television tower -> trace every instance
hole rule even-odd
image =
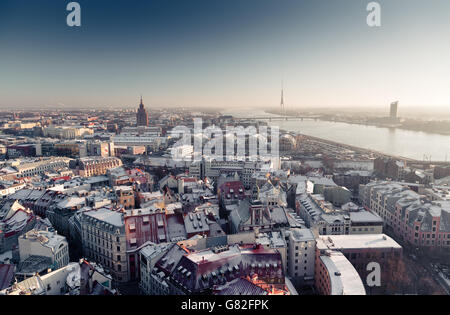
[[[284,91],[283,82],[282,80],[281,94],[280,111],[282,115],[285,115],[285,111],[284,98]]]

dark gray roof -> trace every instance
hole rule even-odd
[[[244,278],[239,278],[233,280],[229,282],[224,285],[218,285],[213,288],[214,295],[267,295],[268,292],[248,280]]]

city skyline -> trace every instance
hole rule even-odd
[[[146,296],[162,305],[163,296],[170,296],[165,310],[218,312],[271,310],[279,312],[290,300],[271,301],[271,296],[291,296],[294,304],[308,296],[347,295],[450,295],[450,94],[447,85],[450,72],[449,0],[435,0],[432,6],[420,0],[188,0],[109,0],[51,1],[4,0],[0,2],[0,295],[65,295]]]
[[[444,13],[450,8],[447,1],[436,1],[431,9],[421,1],[379,1],[382,11],[381,27],[370,28],[366,23],[366,2],[347,1],[320,3],[312,1],[196,1],[135,1],[132,6],[123,7],[123,0],[99,4],[81,0],[82,26],[71,28],[65,24],[67,3],[43,0],[39,4],[20,1],[2,1],[0,5],[0,62],[2,69],[0,80],[0,108],[107,108],[135,108],[137,96],[143,94],[149,107],[204,107],[217,108],[246,106],[279,108],[281,83],[283,79],[286,109],[355,107],[385,109],[393,100],[399,100],[401,108],[426,107],[440,111],[450,106],[450,96],[447,92],[446,78],[450,71],[450,63],[445,57],[450,51],[450,44],[444,41],[449,30]]]

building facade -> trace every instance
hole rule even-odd
[[[137,126],[148,126],[149,122],[148,119],[148,115],[143,103],[142,96],[141,99],[139,107],[137,113]]]

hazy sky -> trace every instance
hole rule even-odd
[[[33,106],[52,107],[137,106],[141,93],[147,106],[214,106],[218,107],[245,106],[279,106],[281,79],[284,79],[286,107],[363,106],[387,107],[391,101],[399,99],[401,106],[450,106],[450,0],[381,0],[382,16],[381,28],[369,28],[366,23],[368,0],[149,0],[117,1],[95,0],[78,1],[82,9],[82,26],[71,28],[66,25],[66,5],[71,1],[57,0],[0,0],[0,108]]]

